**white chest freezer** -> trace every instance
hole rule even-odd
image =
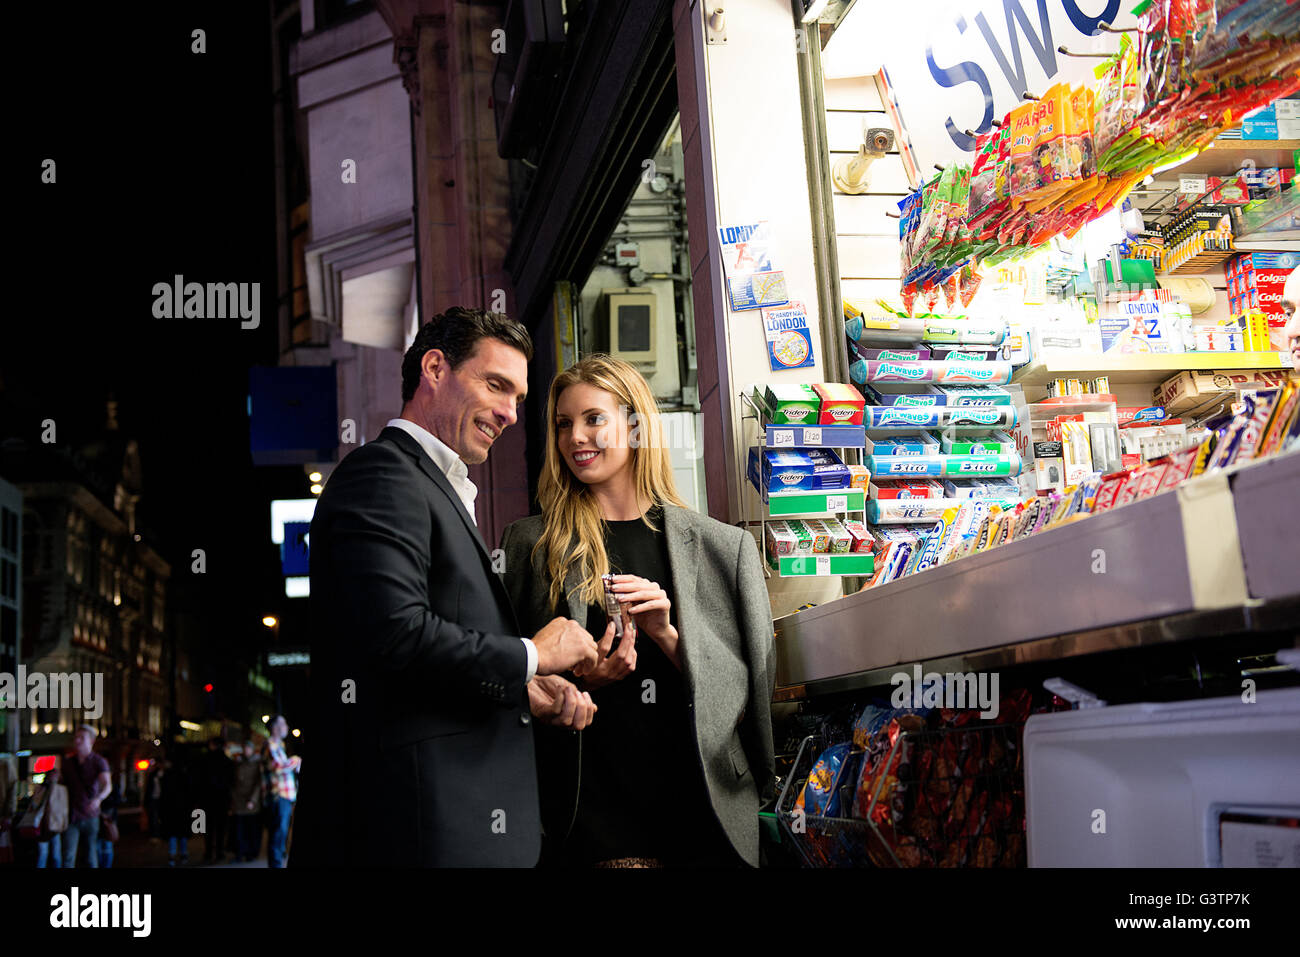
[[[1032,716],[1027,722],[1024,735],[1028,860],[1030,867],[1300,867],[1300,688],[1258,692],[1254,703],[1244,703],[1240,697],[1104,707]]]

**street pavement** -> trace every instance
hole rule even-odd
[[[141,817],[138,809],[125,808],[120,812],[118,824],[120,837],[114,846],[113,868],[168,868],[167,840],[152,836],[140,828]],[[210,865],[205,863],[205,838],[202,834],[188,840],[188,863],[175,866],[189,868],[267,868],[265,831],[264,831],[258,856],[252,861],[244,862],[235,861],[232,855],[227,854],[222,862]],[[31,866],[30,862],[20,862],[19,866]]]

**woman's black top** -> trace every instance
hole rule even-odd
[[[622,679],[590,692],[598,709],[591,726],[576,735],[580,740],[580,772],[570,765],[565,772],[580,776],[577,813],[567,840],[548,840],[548,862],[579,867],[625,858],[652,858],[668,866],[731,865],[738,861],[712,810],[698,756],[686,679],[648,634],[637,633],[635,670]],[[657,584],[674,600],[662,511],[657,505],[648,513],[655,531],[640,520],[606,522],[605,544],[612,574],[634,574]],[[608,622],[603,606],[589,606],[585,628],[599,640]],[[555,777],[542,773],[543,788]],[[669,618],[676,625],[675,605]]]

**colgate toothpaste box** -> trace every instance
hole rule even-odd
[[[1246,296],[1249,308],[1262,310],[1268,317],[1272,326],[1274,317],[1283,317],[1282,325],[1285,325],[1285,315],[1282,304],[1283,298],[1283,288],[1291,270],[1273,269],[1258,269],[1249,275],[1253,280],[1252,286],[1248,277],[1248,288]]]
[[[1269,252],[1260,252],[1256,251],[1239,254],[1230,261],[1229,268],[1236,273],[1242,273],[1258,269],[1277,269],[1288,271],[1300,265],[1300,253],[1279,251]]]

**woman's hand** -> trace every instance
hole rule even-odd
[[[585,688],[593,690],[622,679],[635,670],[636,662],[635,642],[637,630],[635,623],[629,622],[625,627],[617,648],[610,654],[614,638],[614,623],[611,619],[597,646],[599,664],[595,669],[582,676],[581,680]]]
[[[678,649],[679,634],[669,620],[671,604],[665,591],[656,583],[634,575],[614,575],[612,589],[620,603],[642,631],[652,639],[680,671],[681,665]]]
[[[540,675],[534,677],[527,685],[531,713],[539,720],[553,726],[581,730],[591,724],[597,707],[588,694],[579,690],[575,685],[559,675]]]

